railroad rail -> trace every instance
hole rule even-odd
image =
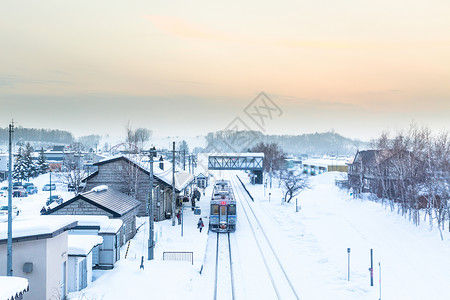
[[[279,258],[261,224],[250,203],[246,192],[238,181],[239,177],[231,175],[231,180],[235,188],[235,196],[241,198],[239,202],[243,210],[245,216],[250,226],[254,238],[268,274],[273,288],[278,299],[300,299],[297,292],[294,287]]]

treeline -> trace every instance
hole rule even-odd
[[[67,131],[50,129],[25,128],[18,126],[14,128],[14,140],[17,142],[23,142],[21,143],[30,142],[44,142],[62,144],[70,144],[74,142],[74,138],[73,134]],[[0,128],[0,141],[5,142],[9,141],[9,127]]]
[[[221,151],[228,152],[241,152],[249,149],[262,142],[270,144],[275,142],[284,152],[298,156],[303,155],[354,155],[358,148],[366,147],[368,143],[344,137],[332,131],[323,133],[319,133],[296,135],[265,135],[258,131],[217,131],[219,132],[208,133],[206,137],[208,148],[214,148]]]
[[[428,218],[431,227],[435,221],[440,231],[444,228],[444,223],[448,220],[450,229],[450,207],[449,203],[450,189],[450,137],[449,132],[443,132],[434,136],[428,128],[418,128],[413,124],[407,131],[399,132],[393,136],[386,133],[381,134],[372,144],[377,151],[377,164],[373,174],[378,180],[378,186],[381,190],[381,201],[387,201],[392,210],[396,208],[399,214],[406,216],[418,226],[422,217],[424,221]]]

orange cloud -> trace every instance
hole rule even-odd
[[[182,38],[215,41],[245,43],[245,44],[289,48],[305,48],[328,49],[361,49],[382,48],[391,49],[407,47],[435,47],[450,46],[450,40],[432,41],[362,41],[340,40],[303,40],[295,38],[287,39],[266,39],[262,38],[256,39],[250,36],[245,36],[228,33],[198,25],[185,19],[173,16],[157,15],[144,16],[159,30],[166,34]]]

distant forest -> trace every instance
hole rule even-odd
[[[21,142],[40,142],[60,144],[70,144],[74,142],[74,138],[73,134],[67,131],[50,129],[24,128],[19,126],[14,128],[14,140]],[[0,141],[4,142],[8,142],[9,136],[8,131],[9,131],[8,127],[0,128]]]
[[[14,128],[13,138],[14,140],[14,144],[23,146],[25,143],[30,142],[34,146],[43,147],[41,146],[56,145],[70,145],[79,142],[86,151],[90,148],[96,148],[99,144],[101,137],[102,136],[94,134],[80,137],[76,139],[71,132],[61,130],[29,128],[24,128],[19,126]],[[4,128],[0,128],[0,144],[6,144],[9,138],[8,131],[8,127]]]

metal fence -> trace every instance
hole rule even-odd
[[[191,261],[192,266],[193,264],[193,252],[163,252],[163,260],[183,261]]]

